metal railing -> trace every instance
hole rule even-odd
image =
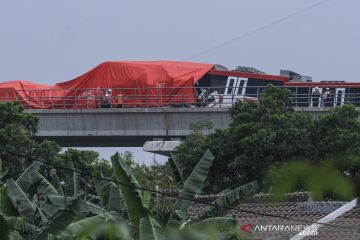
[[[109,91],[109,89],[92,88],[82,89],[47,89],[25,90],[0,89],[0,101],[18,101],[27,109],[35,108],[56,109],[106,108],[171,107],[229,107],[236,101],[248,101],[257,102],[261,94],[266,88],[266,86],[247,86],[244,92],[242,87],[222,87],[183,87],[171,88],[167,87],[147,88],[114,88]],[[325,97],[323,94],[316,95],[312,94],[313,87],[284,87],[292,91],[293,106],[298,107],[332,107],[341,105],[345,103],[351,103],[360,106],[360,93],[351,93],[351,89],[345,93],[344,90],[340,92],[333,88],[331,94]]]

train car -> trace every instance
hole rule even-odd
[[[220,65],[212,64],[172,61],[118,61],[103,63],[86,73],[69,81],[58,83],[53,86],[33,83],[26,81],[11,81],[0,83],[0,101],[18,101],[27,108],[108,108],[119,107],[123,108],[142,107],[228,107],[237,101],[250,101],[257,102],[260,95],[269,84],[279,87],[291,89],[293,95],[293,104],[297,107],[332,107],[350,103],[360,106],[360,83],[350,83],[342,81],[329,81],[313,82],[311,77],[304,76],[291,71],[282,70],[279,75],[270,75],[250,67],[238,67],[234,70],[230,70]]]
[[[209,106],[228,106],[237,101],[254,101],[256,102],[259,96],[269,84],[281,87],[289,80],[289,77],[285,76],[268,75],[253,68],[239,67],[236,70],[230,71],[223,67],[215,67],[211,70],[195,84],[198,93],[199,95],[204,88],[209,96],[214,96],[219,95],[220,97],[211,102],[219,103],[217,104],[209,104]]]
[[[236,101],[257,101],[261,93],[263,92],[267,85],[271,84],[275,86],[289,89],[292,93],[293,107],[331,107],[340,106],[346,103],[350,103],[360,107],[360,83],[340,81],[324,81],[314,82],[311,77],[301,75],[292,71],[285,70],[281,70],[279,75],[269,75],[257,70],[253,68],[239,67],[235,70],[231,71],[224,69],[218,70],[214,69],[208,72],[204,77],[200,79],[196,86],[201,89],[206,88],[210,96],[214,90],[222,96],[218,102],[221,104],[209,104],[209,106],[226,106],[230,105]],[[318,95],[314,95],[314,91],[318,91]]]

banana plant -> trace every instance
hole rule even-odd
[[[120,214],[121,215],[127,215],[127,211],[125,207],[124,206],[124,200],[117,185],[113,182],[112,181],[103,179],[104,180],[97,181],[95,184],[96,191],[98,196],[100,199],[100,205],[105,209],[108,211],[114,211]],[[103,178],[105,178],[101,172],[100,175]]]
[[[65,185],[61,184],[54,169],[50,173],[50,180],[48,180],[40,173],[41,163],[35,162],[28,167],[18,179],[14,180],[0,172],[0,229],[1,239],[8,240],[16,239],[21,240],[54,240],[62,239],[66,240],[81,239],[147,239],[154,240],[163,239],[174,234],[174,229],[182,231],[185,236],[196,228],[210,228],[219,232],[223,232],[236,225],[235,218],[227,216],[226,208],[235,206],[243,199],[256,192],[258,187],[256,182],[250,183],[232,190],[226,190],[222,192],[220,197],[209,206],[195,216],[187,215],[188,210],[194,203],[193,199],[200,194],[210,168],[214,159],[210,151],[207,151],[184,183],[180,196],[169,210],[166,218],[161,218],[157,215],[156,202],[159,195],[142,188],[123,159],[117,153],[112,157],[113,175],[111,182],[104,178],[96,183],[96,199],[100,201],[98,205],[86,200],[88,195],[83,187],[82,180],[78,173],[74,170],[72,178]]]
[[[205,226],[205,225],[214,227],[221,231],[228,226],[236,226],[235,218],[226,216],[226,208],[230,208],[235,206],[243,199],[257,193],[258,186],[255,181],[232,190],[228,190],[223,192],[221,197],[216,200],[208,207],[194,217],[188,216],[187,211],[194,203],[193,199],[200,194],[214,158],[208,149],[196,166],[193,171],[185,182],[182,190],[173,207],[169,213],[169,218],[164,222],[159,223],[149,207],[143,200],[144,190],[139,185],[131,170],[117,152],[111,159],[113,168],[113,175],[117,181],[117,185],[124,200],[124,206],[127,210],[131,224],[134,228],[136,238],[142,240],[146,239],[155,240],[159,239],[162,234],[166,235],[175,228],[180,229],[184,229],[191,225]]]
[[[55,239],[62,240],[73,240],[75,236],[77,239],[86,239],[95,240],[99,238],[102,239],[132,239],[132,232],[128,223],[115,215],[106,212],[101,214],[100,214],[77,221],[72,223],[60,234],[55,237]]]
[[[23,172],[17,180],[9,178],[6,183],[0,185],[0,219],[1,239],[36,239],[43,240],[54,239],[57,235],[61,235],[68,227],[84,219],[94,216],[114,215],[103,208],[85,200],[83,196],[84,192],[78,183],[80,182],[78,175],[75,170],[72,179],[73,184],[68,185],[72,192],[72,196],[66,196],[58,179],[55,170],[51,170],[51,182],[46,179],[39,171],[42,165],[40,162],[34,162]]]
[[[127,209],[129,219],[133,226],[135,230],[135,234],[137,238],[140,238],[140,223],[143,218],[151,217],[148,210],[145,205],[142,196],[142,191],[139,189],[141,188],[132,172],[125,162],[124,159],[120,158],[119,152],[114,155],[111,158],[113,169],[113,173],[117,181],[122,184],[117,184],[119,188],[124,199],[125,204]]]

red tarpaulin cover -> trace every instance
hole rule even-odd
[[[103,63],[86,73],[70,81],[59,83],[53,86],[32,83],[25,81],[12,81],[0,83],[0,100],[7,101],[16,99],[33,108],[94,108],[98,106],[98,99],[104,95],[102,89],[112,89],[111,100],[121,95],[121,101],[124,107],[165,106],[175,104],[194,103],[195,99],[193,85],[210,70],[215,66],[210,64],[170,61],[117,61]]]

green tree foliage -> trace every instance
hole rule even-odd
[[[56,154],[60,151],[60,147],[55,142],[49,141],[45,141],[39,144],[32,139],[37,130],[38,119],[32,115],[23,112],[23,109],[19,103],[9,102],[0,102],[0,158],[3,162],[5,168],[9,169],[9,174],[14,177],[16,177],[28,167],[34,159],[37,159],[47,161],[55,158]]]
[[[334,153],[343,153],[358,154],[360,145],[360,123],[358,119],[359,114],[353,105],[346,105],[332,109],[325,115],[315,119],[302,112],[295,112],[291,105],[291,92],[286,89],[277,88],[270,85],[261,95],[258,103],[246,103],[238,101],[230,109],[232,121],[229,127],[222,130],[218,129],[208,136],[204,136],[197,132],[192,133],[177,150],[173,157],[183,174],[187,177],[196,164],[201,152],[208,148],[212,151],[215,157],[214,164],[211,169],[205,190],[209,192],[216,192],[229,186],[235,187],[253,180],[262,181],[270,167],[299,158],[305,158],[318,163]],[[347,167],[353,170],[358,168]],[[355,175],[354,170],[350,173]]]
[[[81,150],[70,148],[63,152],[58,154],[56,158],[52,162],[52,164],[63,167],[76,169],[78,171],[91,175],[95,176],[99,176],[100,172],[107,176],[111,175],[112,170],[109,161],[105,160],[99,158],[99,153],[95,151],[89,150]],[[69,172],[66,170],[57,169],[57,173],[59,178],[65,180],[69,176]]]
[[[110,175],[112,171],[110,163],[107,161],[99,159],[99,154],[94,151],[86,151],[74,149],[69,149],[60,154],[61,147],[53,141],[46,140],[41,142],[36,142],[33,138],[37,131],[38,119],[33,115],[23,112],[23,108],[19,103],[11,102],[0,102],[0,158],[3,162],[3,168],[8,170],[8,175],[14,178],[18,177],[34,160],[42,161],[64,167],[73,168],[91,175],[99,176],[101,170],[105,175]],[[63,170],[59,169],[57,172],[60,180],[64,181],[73,175]],[[41,173],[45,174],[48,172],[44,171]]]
[[[270,187],[272,193],[280,197],[284,195],[282,194],[294,191],[305,190],[311,191],[313,199],[318,200],[330,199],[349,200],[354,197],[355,193],[358,197],[360,193],[360,158],[357,154],[340,152],[335,154],[331,153],[315,161],[312,161],[308,159],[298,159],[292,162],[288,162],[271,167],[265,180],[267,186]]]
[[[301,189],[311,190],[312,199],[316,200],[333,199],[350,200],[354,195],[354,186],[346,175],[336,170],[333,161],[327,161],[320,164],[311,163],[303,160],[304,161],[297,161],[289,163],[285,163],[278,167],[277,166],[275,171],[269,171],[273,175],[268,177],[271,185],[271,190],[277,197],[279,200],[286,193]]]
[[[179,184],[175,181],[174,176],[172,173],[172,168],[167,164],[160,164],[154,159],[151,165],[146,165],[143,163],[139,163],[135,160],[132,152],[126,151],[123,153],[119,153],[120,158],[124,159],[125,163],[130,167],[132,172],[138,181],[141,186],[146,187],[153,188],[151,187],[156,186],[162,189],[179,189]]]
[[[335,108],[330,110],[327,114],[314,121],[314,127],[312,128],[311,137],[312,142],[315,147],[314,151],[316,152],[316,158],[321,159],[327,155],[342,153],[358,154],[360,151],[360,130],[359,113],[356,109],[354,105],[343,105],[345,106]]]

